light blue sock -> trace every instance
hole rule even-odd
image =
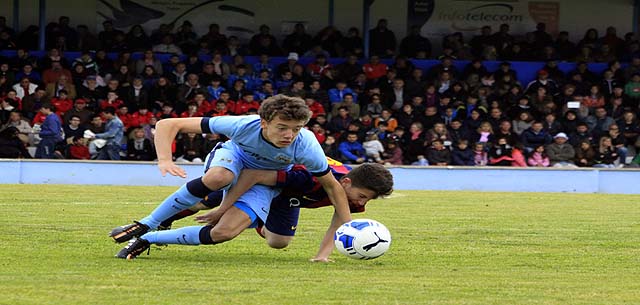
[[[154,230],[159,226],[161,222],[167,219],[177,213],[191,207],[200,201],[203,198],[195,196],[188,191],[186,183],[175,192],[169,196],[148,216],[139,221],[148,226],[149,226],[150,230]]]
[[[204,226],[190,226],[172,230],[160,231],[149,232],[140,237],[152,243],[169,244],[196,245],[200,245],[200,232]]]

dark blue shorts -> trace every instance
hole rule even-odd
[[[268,230],[273,233],[285,236],[294,236],[298,223],[300,208],[294,205],[292,205],[290,200],[296,198],[280,197],[281,196],[274,198],[265,225]]]

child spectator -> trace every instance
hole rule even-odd
[[[575,164],[579,167],[592,167],[594,164],[595,155],[596,153],[591,144],[589,140],[583,140],[576,149],[575,160]]]
[[[156,115],[159,121],[161,119],[172,118],[177,118],[178,116],[174,111],[173,105],[171,103],[167,102],[162,106],[162,112],[158,112]]]
[[[119,106],[123,104],[123,101],[119,99],[119,97],[115,91],[111,91],[107,93],[107,98],[101,101],[100,104],[100,109],[103,110],[107,109],[108,107],[112,107],[115,109],[119,108]]]
[[[389,131],[392,132],[396,129],[398,125],[398,121],[393,117],[392,116],[392,111],[388,109],[384,109],[381,113],[380,117],[376,118],[374,121],[374,127],[376,127],[377,128],[379,123],[382,122],[386,122]]]
[[[72,109],[73,105],[73,100],[68,97],[67,92],[66,90],[60,90],[58,93],[58,97],[52,97],[51,102],[52,106],[54,106],[56,110],[56,114],[61,117],[63,117],[66,112]]]
[[[242,80],[246,87],[248,83],[252,80],[251,79],[250,75],[247,74],[248,70],[246,66],[244,65],[238,65],[237,67],[236,65],[236,70],[234,74],[229,75],[228,79],[227,84],[229,88],[233,87],[237,80]]]
[[[439,139],[434,139],[431,143],[431,147],[427,149],[427,159],[430,165],[437,166],[448,166],[451,162],[451,154],[449,150],[445,146],[442,140],[438,138]]]
[[[398,144],[400,139],[396,135],[392,135],[386,138],[386,146],[385,150],[382,154],[383,161],[385,165],[403,165],[403,154],[402,150]]]
[[[13,89],[7,89],[6,94],[6,96],[2,99],[17,110],[21,111],[22,110],[22,101],[17,95],[16,91]],[[2,97],[3,91],[0,91],[0,97]]]
[[[200,116],[211,111],[212,107],[212,104],[207,101],[205,93],[201,92],[197,92],[194,96],[193,100],[187,104],[188,107],[189,103],[194,103],[197,107],[196,113],[200,113],[201,115]]]
[[[258,101],[260,102],[267,98],[268,98],[277,94],[277,92],[274,88],[273,82],[267,80],[267,81],[262,82],[261,86],[256,90],[254,90],[254,98]]]
[[[490,123],[486,121],[483,121],[477,129],[474,135],[472,135],[472,140],[476,143],[482,143],[486,147],[490,146],[490,144],[494,142],[493,129]]]
[[[71,159],[86,160],[90,160],[90,154],[89,149],[87,145],[87,139],[80,136],[74,136],[72,142],[73,144],[69,146],[68,157]]]
[[[149,120],[154,117],[152,112],[149,111],[148,106],[144,105],[141,105],[137,112],[133,113],[131,117],[131,124],[130,122],[131,127],[140,127],[149,124]]]
[[[203,115],[203,113],[199,111],[197,104],[194,102],[188,103],[187,110],[183,112],[180,116],[181,118],[198,117],[202,117]]]
[[[310,131],[312,131],[314,135],[320,144],[324,143],[324,142],[326,139],[326,134],[324,129],[317,123],[313,123],[311,126]]]
[[[283,72],[278,80],[276,80],[276,90],[281,91],[285,89],[290,87],[293,81],[293,75],[291,71],[287,70],[283,71]]]
[[[452,151],[452,165],[471,166],[476,165],[474,158],[474,152],[469,148],[468,141],[464,139],[459,139]]]
[[[365,151],[367,158],[374,161],[378,163],[383,163],[381,157],[384,152],[384,148],[382,144],[378,139],[377,133],[373,132],[368,132],[366,137],[366,141],[362,145]]]
[[[260,74],[266,72],[267,77],[269,78],[273,76],[274,66],[270,63],[270,59],[268,54],[260,54],[260,55],[257,62],[253,64],[252,69],[253,70],[256,77]]]
[[[131,128],[134,121],[131,114],[129,112],[128,108],[125,104],[121,104],[118,108],[118,112],[116,113],[117,117],[121,120],[124,126],[124,131],[126,132]]]
[[[45,118],[42,123],[39,135],[41,139],[36,150],[35,157],[40,159],[44,158],[45,159],[54,158],[56,144],[62,140],[62,125],[58,116],[54,112],[55,108],[49,104],[43,104],[39,111]]]
[[[513,144],[512,155],[513,160],[511,166],[514,167],[527,167],[527,164],[524,153],[524,148],[521,143],[517,142]],[[507,137],[507,143],[509,143],[509,139]]]
[[[220,98],[220,94],[226,90],[225,88],[221,86],[222,78],[218,76],[216,76],[212,78],[211,83],[208,87],[207,85],[207,90],[209,97],[210,101],[214,100],[218,100]]]
[[[484,148],[484,145],[481,143],[477,143],[473,145],[475,146],[473,151],[474,155],[474,160],[475,166],[486,166],[488,163],[488,155]]]
[[[256,101],[254,99],[254,95],[250,92],[247,91],[242,94],[242,99],[237,101],[229,106],[229,110],[236,115],[241,115],[246,114],[251,109],[258,109],[261,105]]]
[[[366,113],[370,114],[372,118],[377,119],[381,114],[383,110],[383,107],[381,103],[381,98],[379,94],[373,94],[371,97],[371,103],[368,104],[366,108]],[[404,126],[407,127],[409,126]]]
[[[272,83],[269,70],[263,69],[265,70],[258,70],[259,74],[253,77],[247,87],[250,90],[256,91],[261,89],[265,83]]]
[[[527,162],[529,166],[538,167],[548,167],[550,163],[548,156],[546,154],[544,145],[538,145],[534,150],[529,157]]]
[[[315,119],[318,115],[326,115],[324,107],[313,99],[311,98],[305,98],[306,105],[308,106],[312,113],[311,119]]]
[[[216,101],[214,109],[207,113],[205,114],[208,116],[212,117],[229,115],[229,112],[227,108],[227,102],[221,99],[221,100]]]

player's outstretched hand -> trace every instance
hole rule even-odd
[[[327,258],[315,257],[310,259],[311,262],[328,263],[333,263],[334,261],[334,260]]]
[[[195,219],[200,223],[206,223],[215,226],[221,218],[222,214],[218,213],[218,210],[214,210],[202,215],[196,216]]]
[[[186,171],[180,167],[176,165],[173,161],[159,161],[158,163],[158,167],[163,177],[168,173],[174,176],[178,176],[184,178],[186,178]]]

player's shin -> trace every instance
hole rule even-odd
[[[188,182],[175,192],[166,198],[151,214],[140,221],[142,223],[148,226],[152,230],[157,228],[161,222],[168,219],[177,213],[189,208],[197,203],[212,191],[203,184],[201,177]]]
[[[189,245],[212,244],[217,244],[210,237],[211,226],[190,226],[172,230],[151,232],[144,235],[140,238],[147,240],[149,243],[156,244],[176,244]]]

